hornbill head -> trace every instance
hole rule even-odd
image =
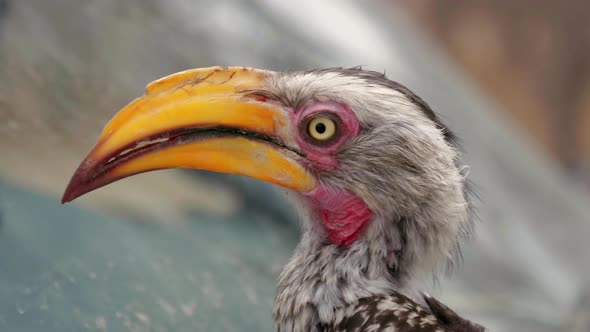
[[[353,302],[359,298],[393,290],[410,289],[415,278],[425,272],[431,272],[458,253],[458,240],[470,230],[469,206],[458,152],[452,135],[425,102],[401,85],[389,80],[382,74],[354,68],[348,69],[328,69],[285,73],[234,67],[226,68],[215,67],[180,72],[148,84],[146,94],[127,105],[107,124],[96,145],[78,168],[64,194],[62,201],[68,202],[90,191],[135,174],[165,168],[191,168],[244,175],[273,183],[294,190],[293,198],[301,205],[303,236],[295,254],[281,276],[274,316],[279,320],[291,320],[312,308],[320,321],[330,319],[335,307]]]

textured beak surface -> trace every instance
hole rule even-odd
[[[265,77],[273,73],[247,68],[229,68],[214,67],[180,72],[148,84],[145,95],[132,102],[116,114],[105,127],[96,145],[74,173],[61,201],[68,202],[90,191],[131,175],[159,169],[176,168],[190,168],[244,175],[305,192],[313,188],[314,180],[298,162],[302,158],[296,149],[289,147],[290,120],[287,112],[279,105],[258,100],[251,94],[264,89]]]

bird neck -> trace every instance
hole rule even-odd
[[[459,252],[458,241],[469,234],[471,221],[462,191],[458,204],[448,204],[449,196],[446,191],[432,193],[429,198],[413,209],[402,209],[391,202],[372,207],[371,219],[354,225],[362,225],[361,232],[354,232],[353,240],[342,243],[334,242],[327,227],[321,211],[314,199],[323,196],[311,197],[304,195],[289,196],[302,214],[302,236],[293,256],[281,273],[273,312],[275,321],[281,331],[313,331],[317,323],[329,323],[333,321],[336,309],[358,303],[359,299],[398,292],[415,300],[419,298],[417,290],[433,277],[433,273],[448,265]],[[365,213],[359,213],[359,218],[367,217]],[[328,202],[329,198],[324,197],[324,202]]]
[[[391,244],[395,239],[390,238],[389,233],[379,230],[378,222],[372,220],[360,237],[349,245],[337,245],[318,235],[318,231],[313,226],[305,230],[293,256],[281,273],[273,313],[280,331],[313,331],[317,323],[328,323],[334,320],[334,310],[356,303],[360,299],[380,295],[388,295],[397,290],[413,298],[415,293],[407,278],[396,269],[400,252],[394,252],[397,246]]]

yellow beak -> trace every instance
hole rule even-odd
[[[304,192],[311,190],[315,184],[313,178],[299,162],[303,158],[293,146],[292,129],[288,112],[277,104],[264,102],[256,98],[255,92],[264,89],[265,81],[270,72],[246,68],[229,68],[214,67],[180,72],[148,84],[145,95],[132,102],[116,114],[105,127],[96,145],[75,172],[62,198],[62,203],[68,202],[88,192],[128,176],[154,170],[172,168],[192,168],[248,176]]]

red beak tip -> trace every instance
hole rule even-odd
[[[66,189],[61,199],[61,203],[64,204],[72,201],[81,195],[76,195],[76,191],[73,187],[72,189],[71,183]]]
[[[64,204],[72,201],[90,191],[94,188],[88,179],[91,174],[88,166],[84,167],[85,163],[84,161],[75,172],[69,182],[65,190],[61,199],[61,203]]]
[[[74,174],[63,194],[60,202],[63,204],[70,202],[92,191],[117,180],[119,178],[113,177],[109,177],[109,173],[103,173],[97,177],[95,172],[90,168],[84,168],[80,167]]]
[[[72,201],[73,200],[69,198],[67,194],[68,193],[64,193],[64,194],[61,199],[61,204],[63,204],[68,203]]]

